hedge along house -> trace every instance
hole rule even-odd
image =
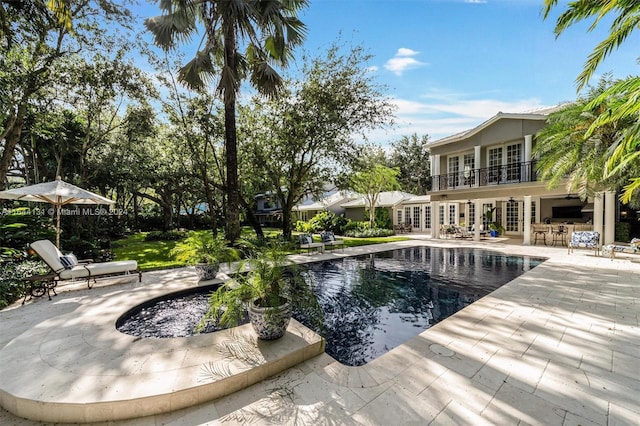
[[[394,225],[409,222],[421,224],[415,230],[431,234],[432,238],[440,238],[440,225],[463,224],[469,229],[476,223],[474,238],[479,241],[481,228],[487,230],[490,225],[484,213],[495,207],[492,218],[503,226],[507,236],[522,236],[524,244],[531,244],[532,224],[537,223],[567,224],[569,229],[592,229],[601,233],[601,243],[609,243],[614,241],[617,200],[614,190],[600,193],[592,200],[583,201],[575,194],[567,194],[565,185],[560,185],[557,189],[548,190],[545,182],[538,181],[536,170],[536,160],[532,154],[536,133],[544,127],[549,114],[558,110],[560,106],[525,113],[500,113],[474,128],[430,143],[431,175],[432,189],[428,197],[417,197],[404,201],[394,208]]]
[[[378,198],[375,208],[383,208],[388,210],[389,216],[394,222],[393,216],[394,210],[396,210],[401,203],[416,197],[414,194],[412,194],[400,191],[388,191],[384,192],[380,192]],[[345,217],[354,221],[369,221],[369,216],[367,211],[368,206],[363,195],[357,198],[341,205],[345,212]]]

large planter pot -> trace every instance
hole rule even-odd
[[[496,230],[490,230],[490,236],[493,237],[497,237],[499,234],[500,233]]]
[[[211,280],[215,279],[220,266],[219,263],[207,263],[209,264],[201,263],[195,263],[195,269],[196,273],[200,281],[204,281]]]
[[[287,302],[277,307],[261,307],[257,305],[257,300],[254,300],[249,303],[248,313],[251,324],[261,340],[274,340],[282,337],[285,333],[289,323],[292,313],[291,305]]]

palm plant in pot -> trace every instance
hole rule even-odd
[[[271,248],[240,264],[237,274],[211,294],[209,301],[209,309],[197,328],[204,328],[209,320],[223,327],[235,327],[241,320],[247,311],[251,323],[259,338],[263,340],[274,340],[284,336],[292,314],[292,307],[315,305],[319,306],[297,266],[288,262],[284,253],[276,247]]]
[[[489,232],[492,237],[497,237],[499,234],[504,232],[504,228],[499,222],[495,221],[493,215],[496,210],[496,206],[486,211],[485,217],[489,223]]]
[[[228,245],[228,242],[220,236],[215,237],[211,234],[197,233],[192,233],[188,238],[177,244],[171,252],[171,255],[178,261],[194,266],[199,280],[211,280],[215,278],[221,263],[229,263],[240,259],[239,255],[237,251]]]

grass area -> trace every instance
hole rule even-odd
[[[148,232],[142,232],[114,242],[112,248],[117,260],[136,260],[141,270],[145,271],[161,269],[166,269],[185,266],[184,263],[177,262],[170,254],[171,250],[175,247],[178,241],[144,241]],[[355,238],[344,237],[345,247],[350,247],[408,240],[410,238],[404,237],[395,236],[391,237]],[[265,236],[271,237],[280,235],[281,231],[277,229],[264,229]],[[252,228],[243,228],[242,236],[254,236]],[[196,233],[206,233],[211,231],[205,230],[199,231],[190,231]],[[320,241],[318,237],[316,241]]]

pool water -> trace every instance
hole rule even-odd
[[[344,364],[354,366],[365,364],[422,332],[539,264],[546,259],[523,256],[511,256],[482,249],[416,247],[308,264],[303,272],[321,308],[321,314],[309,314],[314,310],[294,311],[294,318],[322,335],[326,341],[326,352]],[[120,318],[116,326],[121,332],[143,337],[180,337],[194,334],[194,329],[206,311],[208,295],[214,288],[203,287],[189,290],[150,301],[131,310]],[[211,324],[204,332],[211,332],[219,329]]]
[[[374,359],[448,317],[542,262],[542,258],[511,256],[479,249],[418,247],[310,264],[306,279],[312,286],[324,313],[324,327],[313,326],[307,319],[294,316],[304,324],[320,333],[326,340],[326,352],[344,364],[355,366],[362,365]]]

